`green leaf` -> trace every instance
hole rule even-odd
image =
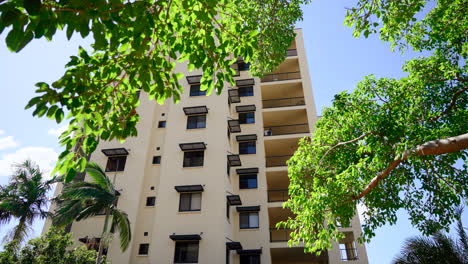
[[[41,0],[24,0],[24,6],[27,12],[32,16],[34,16],[38,14],[40,10],[42,5],[41,4]]]

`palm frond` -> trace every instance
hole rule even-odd
[[[128,215],[123,211],[118,209],[114,209],[112,212],[112,227],[113,227],[119,231],[120,245],[122,251],[125,251],[128,247],[131,240],[131,229],[130,222],[128,218]]]
[[[52,217],[53,225],[60,227],[66,226],[67,225],[71,223],[75,219],[76,219],[82,210],[83,206],[82,205],[82,201],[78,200],[64,200],[66,201],[61,201],[57,203],[57,207]]]
[[[104,190],[98,185],[89,183],[81,186],[69,186],[65,189],[60,197],[63,199],[76,199],[83,200],[90,199],[95,200],[112,201],[115,195]]]
[[[109,192],[113,192],[114,188],[113,185],[110,180],[106,175],[104,170],[96,163],[90,161],[87,165],[85,172],[90,176],[94,183],[98,184],[98,185]]]

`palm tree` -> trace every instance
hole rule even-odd
[[[0,186],[0,225],[8,224],[12,219],[18,219],[18,224],[9,233],[5,238],[6,241],[9,237],[12,240],[17,240],[19,244],[26,236],[34,220],[48,217],[47,205],[50,199],[47,196],[48,191],[52,188],[52,184],[56,182],[55,178],[43,181],[43,171],[40,170],[39,166],[30,160],[27,160],[13,166],[15,169],[8,185],[4,186]]]
[[[116,205],[119,193],[115,189],[114,183],[107,177],[103,169],[96,163],[91,162],[87,164],[86,173],[91,177],[91,182],[82,181],[73,183],[65,187],[57,199],[57,207],[53,219],[54,225],[63,226],[70,224],[75,220],[78,221],[100,214],[105,213],[105,219],[101,237],[99,244],[99,249],[96,263],[100,263],[104,247],[104,238],[115,230],[119,230],[120,246],[123,252],[128,248],[131,238],[130,222],[127,214],[123,211],[118,209]],[[108,223],[111,222],[110,229]]]
[[[442,264],[468,264],[468,245],[467,236],[461,221],[462,207],[456,211],[458,216],[456,230],[458,234],[458,238],[454,239],[442,232],[437,232],[430,237],[424,237],[420,236],[416,237],[412,237],[406,240],[402,248],[400,253],[393,261],[394,264],[425,264],[429,263],[431,264],[435,263]]]

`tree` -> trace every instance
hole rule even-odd
[[[92,182],[81,181],[67,185],[57,199],[57,207],[53,216],[53,225],[60,226],[64,226],[73,222],[74,220],[79,221],[100,214],[104,213],[105,217],[103,229],[99,243],[98,257],[96,263],[100,263],[103,252],[105,240],[109,237],[109,232],[119,231],[120,245],[123,252],[127,249],[131,240],[131,233],[130,222],[126,213],[116,207],[119,194],[114,185],[106,175],[103,169],[97,163],[89,162],[85,172],[91,177]]]
[[[51,41],[58,30],[64,30],[69,40],[74,33],[79,33],[83,38],[92,35],[94,41],[91,52],[80,47],[77,56],[72,56],[62,77],[51,84],[40,82],[36,84],[38,96],[31,99],[26,108],[34,108],[33,116],[46,116],[62,123],[66,111],[69,122],[68,130],[60,136],[60,143],[66,148],[59,157],[56,168],[59,175],[65,175],[64,182],[70,182],[75,176],[77,171],[81,172],[85,169],[88,155],[94,151],[99,140],[123,140],[137,134],[136,125],[140,119],[136,110],[140,99],[135,95],[140,88],[148,94],[149,98],[161,103],[171,96],[177,103],[183,90],[179,82],[183,75],[174,71],[176,63],[186,63],[188,70],[202,69],[201,89],[210,93],[215,89],[219,94],[226,82],[234,85],[232,65],[239,56],[252,63],[251,72],[257,75],[273,70],[285,57],[286,51],[294,37],[293,27],[296,21],[302,18],[300,6],[310,0],[150,0],[146,1],[100,0],[71,1],[55,0],[31,1],[9,0],[0,2],[0,33],[9,29],[5,42],[11,51],[18,52],[34,38],[45,38]]]
[[[461,217],[462,213],[462,208],[457,211],[457,226],[456,230],[458,235],[458,239],[454,239],[442,232],[437,232],[429,238],[420,236],[408,238],[405,242],[400,253],[393,261],[394,264],[415,264],[436,263],[459,264],[468,264],[468,243],[467,236],[462,223]]]
[[[323,110],[323,116],[318,122],[311,138],[305,138],[300,141],[298,149],[288,163],[288,171],[290,179],[289,193],[291,197],[286,206],[297,216],[280,224],[295,230],[291,236],[290,244],[304,242],[307,251],[317,252],[331,247],[331,241],[343,238],[337,223],[347,225],[356,212],[356,206],[361,205],[365,208],[362,234],[360,241],[370,241],[376,229],[385,224],[394,224],[397,219],[397,211],[402,209],[408,212],[413,225],[426,236],[446,227],[456,219],[456,206],[466,202],[468,181],[467,173],[468,123],[467,46],[468,18],[466,14],[467,0],[443,1],[412,0],[407,1],[375,0],[360,0],[357,7],[349,10],[346,21],[353,28],[356,36],[379,32],[383,40],[392,42],[393,47],[403,50],[410,48],[430,54],[430,56],[415,58],[406,62],[402,69],[409,75],[400,79],[367,76],[352,93],[345,91],[335,96],[332,106]],[[459,160],[464,160],[465,164],[457,166]]]
[[[12,219],[17,219],[18,223],[6,237],[21,243],[26,236],[34,220],[47,217],[48,215],[47,207],[49,200],[47,194],[56,180],[55,179],[47,180],[43,178],[43,171],[40,170],[39,166],[29,160],[27,160],[22,163],[14,165],[15,170],[8,185],[4,186],[0,186],[0,224],[8,224]]]
[[[21,249],[17,249],[17,241],[13,241],[6,245],[3,252],[0,252],[0,263],[5,264],[29,264],[33,263],[38,264],[94,264],[98,253],[94,250],[88,250],[83,244],[83,246],[71,248],[73,244],[71,233],[67,233],[60,229],[52,228],[45,234],[38,238],[32,239]],[[106,263],[104,260],[102,264]]]

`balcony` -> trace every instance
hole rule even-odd
[[[282,125],[278,126],[269,126],[264,128],[264,136],[272,136],[283,135],[298,134],[309,133],[309,128],[308,123],[305,123],[301,124]]]
[[[297,49],[288,49],[286,55],[288,57],[297,56]]]
[[[286,162],[293,156],[291,155],[281,155],[279,156],[267,156],[266,159],[266,167],[276,167],[287,166]]]
[[[271,264],[283,264],[287,263],[302,264],[329,264],[328,255],[327,251],[322,252],[319,256],[311,253],[304,253],[304,247],[295,247],[291,248],[287,247],[281,247],[277,248],[276,246],[283,243],[274,243],[270,245],[274,248],[270,248]]]
[[[274,99],[262,100],[263,107],[264,109],[271,108],[285,107],[294,106],[300,106],[305,105],[305,99],[302,95],[302,97],[298,97],[282,98]]]
[[[284,229],[270,228],[270,242],[286,242],[288,241],[293,230],[291,229]]]
[[[262,83],[267,82],[282,81],[286,80],[290,80],[301,79],[301,75],[299,71],[294,71],[296,72],[288,72],[280,73],[268,74],[264,75],[264,76],[261,80]]]
[[[289,198],[288,189],[270,189],[267,191],[268,197],[268,202],[284,202],[288,200]]]

